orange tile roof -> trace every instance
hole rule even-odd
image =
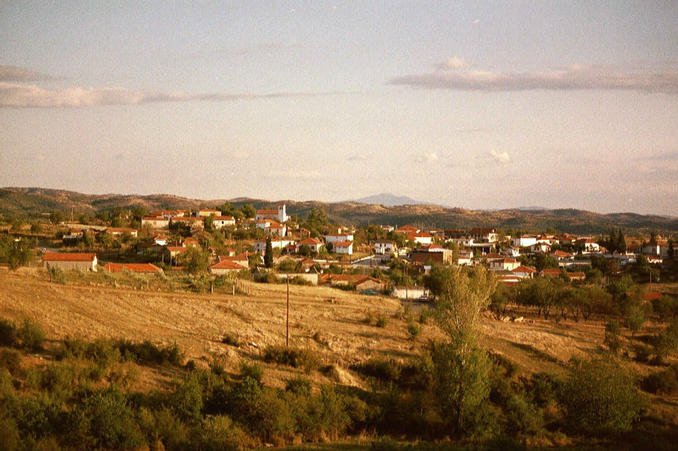
[[[346,241],[342,242],[334,242],[333,245],[335,247],[348,247],[352,245],[354,243],[351,241]]]
[[[245,267],[233,261],[229,260],[223,260],[211,266],[210,265],[210,269],[218,269],[237,270],[246,269]]]
[[[533,268],[528,266],[522,265],[512,270],[512,272],[516,272],[516,273],[520,272],[527,273],[534,273],[538,272]]]
[[[96,257],[96,253],[48,253],[50,252],[44,254],[43,261],[76,261],[89,262],[93,261]]]
[[[149,263],[108,263],[104,266],[104,270],[108,272],[122,272],[126,271],[140,273],[158,273],[162,271],[159,267]]]

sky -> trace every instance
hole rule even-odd
[[[244,196],[272,200],[343,201],[385,192],[452,207],[490,209],[535,206],[678,216],[678,2],[672,1],[372,1],[281,1],[203,2],[135,1],[97,2],[0,0],[0,186],[59,188],[87,193],[155,194],[166,193],[202,199],[228,199]]]

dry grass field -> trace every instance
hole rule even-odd
[[[261,350],[266,346],[285,343],[285,285],[246,283],[248,295],[206,294],[113,288],[73,283],[63,285],[49,282],[47,274],[43,269],[24,268],[16,272],[0,269],[0,316],[19,321],[27,317],[40,322],[50,339],[77,338],[125,338],[136,341],[149,340],[157,344],[178,344],[188,359],[192,359],[200,366],[206,366],[215,358],[220,359],[227,371],[237,371],[241,361],[260,361]],[[351,292],[328,288],[290,285],[290,340],[292,345],[317,351],[327,365],[334,365],[335,370],[326,375],[315,372],[312,379],[317,383],[336,383],[367,388],[366,382],[348,369],[350,365],[377,356],[404,360],[416,356],[429,339],[438,337],[439,333],[431,321],[422,327],[422,332],[414,344],[409,338],[403,306],[393,298],[361,295]],[[598,353],[603,349],[604,323],[595,321],[547,321],[526,316],[523,322],[500,321],[487,314],[482,325],[483,341],[487,348],[517,363],[521,372],[529,373],[541,371],[564,374],[570,357]],[[266,383],[279,387],[303,370],[259,362],[264,366]],[[654,404],[666,415],[678,417],[678,399],[656,399]],[[630,367],[639,377],[657,369],[628,360]],[[367,315],[387,318],[385,327],[381,328],[365,322]],[[155,386],[163,381],[161,375],[155,374],[142,378],[148,386]],[[225,335],[238,338],[240,347],[221,343]],[[649,325],[646,332],[651,332],[655,326]]]

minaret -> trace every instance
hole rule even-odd
[[[287,222],[288,218],[286,214],[286,205],[284,204],[279,204],[278,207],[278,218],[281,223]]]

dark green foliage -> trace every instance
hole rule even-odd
[[[574,362],[571,372],[561,391],[561,401],[565,410],[565,416],[569,426],[574,430],[589,433],[613,433],[629,430],[633,422],[638,419],[644,400],[635,387],[632,379],[628,373],[615,362],[611,360],[588,360]]]
[[[319,368],[321,363],[320,357],[314,352],[308,349],[290,348],[278,345],[272,345],[266,347],[263,351],[262,357],[265,362],[287,365],[296,368],[302,368],[307,372],[315,370]]]
[[[191,373],[178,384],[170,396],[170,405],[177,416],[185,421],[189,422],[198,421],[201,417],[203,405],[202,387],[195,373]]]
[[[93,447],[113,449],[128,449],[136,447],[144,443],[144,438],[135,420],[134,413],[128,403],[126,395],[114,387],[93,393],[85,402],[85,411],[88,422],[89,433],[93,440]]]
[[[408,322],[407,327],[408,336],[410,340],[414,342],[418,338],[421,333],[421,327],[418,325],[412,320]]]
[[[2,349],[0,352],[0,369],[3,368],[7,370],[11,375],[18,375],[21,369],[21,354],[17,351],[6,349]]]
[[[35,352],[41,351],[43,348],[43,343],[45,339],[45,334],[41,326],[36,322],[27,318],[17,330],[16,334],[23,347]]]
[[[362,363],[351,366],[351,369],[369,377],[376,379],[381,382],[395,382],[399,379],[402,368],[400,364],[397,361],[380,358],[373,358]]]
[[[222,338],[221,342],[230,346],[239,347],[240,343],[237,337],[237,336],[230,334],[225,334]]]
[[[311,385],[309,380],[301,377],[299,377],[288,380],[285,387],[285,391],[288,391],[298,395],[304,395],[308,396],[311,392]]]
[[[266,238],[266,242],[264,256],[263,255],[264,262],[264,266],[267,268],[272,268],[273,266],[273,258],[274,258],[272,245],[270,236]]]
[[[653,373],[644,378],[641,383],[641,388],[648,392],[658,394],[672,394],[678,392],[678,364],[674,364],[674,365],[665,370]]]
[[[606,326],[605,331],[605,337],[604,342],[608,347],[613,354],[617,354],[621,347],[621,341],[620,337],[621,331],[621,327],[618,322],[614,320],[610,320]]]
[[[3,318],[0,318],[0,346],[15,346],[17,343],[16,329],[16,325],[11,321],[7,320]]]
[[[379,314],[378,314],[376,319],[375,326],[380,328],[384,328],[387,326],[388,320],[385,314],[381,313]]]
[[[119,351],[124,360],[132,360],[140,364],[153,364],[162,365],[167,363],[178,366],[182,366],[184,357],[179,347],[176,343],[163,347],[157,346],[147,340],[140,343],[136,343],[122,339],[115,342],[114,345]]]

